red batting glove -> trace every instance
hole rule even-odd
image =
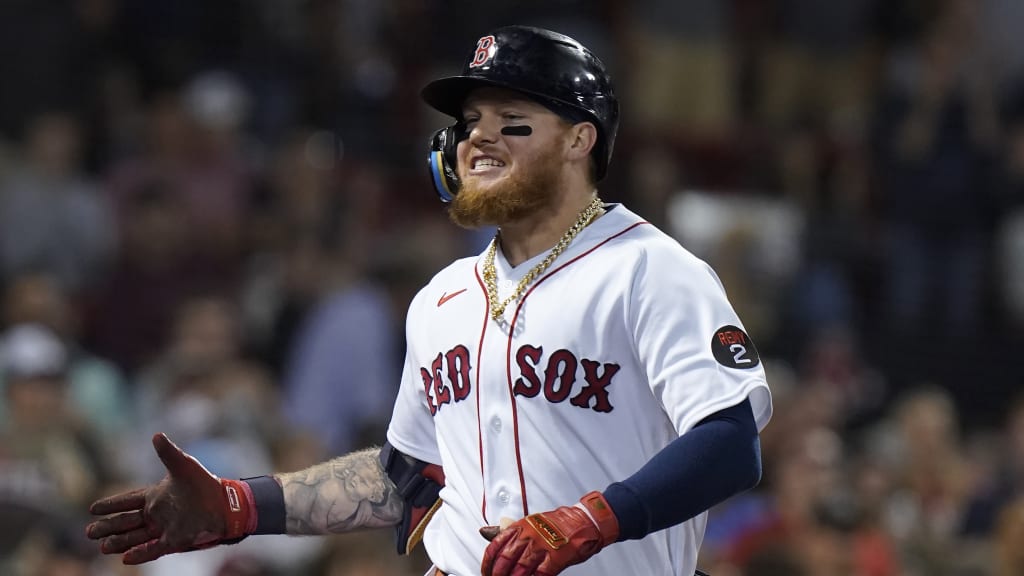
[[[497,527],[489,526],[480,529],[481,535],[491,541],[484,553],[481,569],[482,576],[555,576],[567,567],[583,562],[617,539],[619,534],[618,520],[601,493],[594,491],[584,496],[577,505],[560,507],[552,511],[532,514],[511,524],[506,528],[499,531]]]
[[[157,484],[108,497],[94,502],[90,507],[91,514],[107,516],[91,523],[85,528],[88,538],[100,540],[100,551],[106,554],[122,553],[123,564],[141,564],[168,554],[210,547],[226,541],[236,540],[253,532],[256,524],[256,513],[250,490],[244,482],[220,479],[209,472],[193,457],[184,452],[160,432],[152,439],[155,450],[169,473]]]

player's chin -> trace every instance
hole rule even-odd
[[[494,182],[486,181],[482,182],[474,178],[464,180],[457,195],[449,207],[449,216],[454,223],[464,228],[475,229],[485,226],[498,225],[505,220],[509,208],[504,200],[508,192],[505,180]]]

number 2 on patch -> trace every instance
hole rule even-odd
[[[740,369],[751,369],[757,367],[760,363],[758,351],[754,343],[741,328],[734,325],[727,325],[718,329],[711,338],[710,347],[715,359],[723,366]]]
[[[753,361],[751,359],[742,357],[747,353],[746,348],[740,344],[733,344],[728,348],[734,353],[733,360],[738,364],[743,364],[750,363]]]

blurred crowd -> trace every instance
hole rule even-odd
[[[15,576],[199,575],[419,576],[430,563],[421,554],[400,558],[387,531],[323,538],[253,537],[237,545],[166,558],[141,568],[124,567],[83,539],[89,501],[123,487],[156,481],[164,474],[148,441],[162,430],[221,477],[243,477],[295,469],[382,440],[400,374],[405,307],[419,287],[450,260],[479,252],[493,231],[467,232],[449,224],[426,179],[426,136],[449,121],[418,102],[418,90],[428,79],[456,71],[482,31],[507,23],[535,24],[572,35],[601,55],[614,75],[623,107],[620,136],[601,197],[622,202],[672,234],[715,267],[766,361],[776,414],[762,437],[765,475],[760,487],[712,510],[701,566],[715,576],[1021,576],[1024,572],[1024,378],[1014,368],[1024,340],[1024,6],[1019,0],[528,0],[515,2],[328,0],[3,0],[0,14],[0,573]]]

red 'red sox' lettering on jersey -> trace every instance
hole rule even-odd
[[[573,353],[564,349],[560,349],[551,354],[543,368],[543,382],[536,370],[542,366],[543,348],[523,344],[516,353],[516,362],[522,375],[515,380],[513,391],[516,396],[535,397],[543,390],[544,396],[549,402],[556,403],[566,400],[573,391],[573,386],[577,378],[578,365],[582,364],[585,385],[569,400],[572,405],[584,408],[590,408],[599,412],[611,412],[614,408],[609,399],[608,387],[612,378],[620,368],[618,364],[610,363],[605,364],[585,358],[579,361]]]
[[[568,399],[571,404],[578,407],[606,413],[614,409],[609,396],[609,387],[620,366],[614,363],[603,363],[585,358],[580,359],[571,351],[564,349],[555,350],[545,361],[543,348],[527,344],[520,347],[515,355],[519,376],[514,380],[513,391],[515,396],[534,398],[541,394],[550,403],[561,403]],[[464,345],[458,345],[447,352],[438,354],[429,367],[420,367],[420,373],[431,414],[435,415],[444,404],[459,402],[469,395],[471,388],[470,372],[471,368],[469,351]],[[574,385],[582,374],[582,387]]]
[[[468,396],[471,388],[469,374],[471,368],[469,351],[465,346],[459,345],[443,354],[439,353],[433,361],[429,369],[421,366],[420,373],[425,388],[427,401],[432,415],[436,414],[443,404],[461,401]],[[443,380],[442,371],[446,372],[447,378]]]

